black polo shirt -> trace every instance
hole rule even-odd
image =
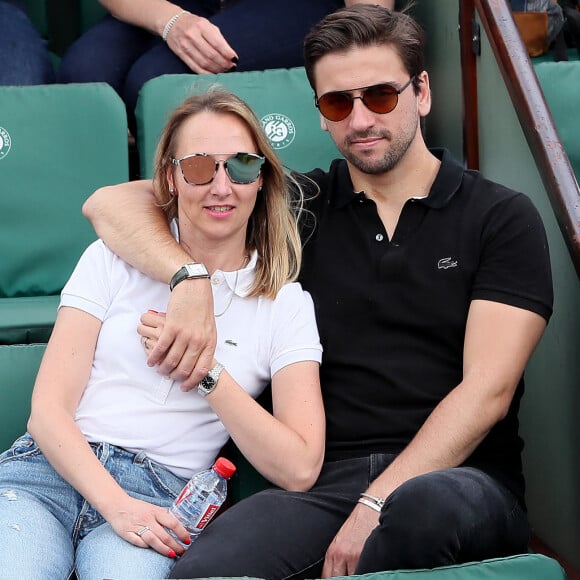
[[[307,204],[316,225],[306,228],[301,283],[313,296],[324,351],[321,378],[327,417],[327,460],[376,452],[398,453],[408,444],[437,404],[462,380],[463,346],[468,309],[473,299],[491,300],[531,310],[548,319],[552,308],[552,285],[547,242],[541,219],[529,198],[483,178],[479,172],[465,170],[445,149],[432,151],[443,162],[428,197],[409,200],[405,203],[392,239],[388,237],[373,201],[354,191],[345,160],[335,160],[327,173],[317,169],[307,175],[319,185],[320,193]],[[486,469],[523,497],[520,454],[523,445],[518,435],[517,413],[523,389],[522,379],[508,415],[490,433],[466,463]]]

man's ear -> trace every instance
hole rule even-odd
[[[327,132],[329,131],[327,121],[322,114],[318,114],[320,115],[320,125],[322,130]]]
[[[418,107],[420,116],[424,117],[428,115],[431,109],[431,93],[429,77],[427,72],[425,70],[417,76],[421,81],[419,85],[420,91],[418,95]]]

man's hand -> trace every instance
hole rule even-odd
[[[214,25],[205,18],[193,14],[185,13],[175,23],[167,37],[168,46],[192,71],[199,74],[208,73],[219,73],[228,71],[233,67],[237,54],[224,38],[219,28]]]
[[[179,381],[183,381],[182,390],[188,391],[194,388],[207,374],[212,367],[217,337],[213,307],[213,297],[209,282],[205,279],[192,279],[181,282],[173,290],[166,314],[150,311],[141,316],[141,324],[137,330],[141,336],[150,340],[145,341],[148,355],[147,365],[152,366],[158,365],[160,374]]]
[[[378,525],[379,513],[361,504],[357,504],[350,516],[345,522],[335,537],[327,550],[322,573],[322,578],[350,575],[354,574],[365,543],[373,530]]]

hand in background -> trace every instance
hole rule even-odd
[[[166,39],[168,45],[175,54],[194,72],[199,74],[208,73],[219,73],[231,70],[237,60],[237,54],[228,43],[221,33],[220,29],[205,18],[189,13],[183,13],[172,27]]]

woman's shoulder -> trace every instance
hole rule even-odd
[[[288,282],[281,287],[273,302],[276,308],[297,309],[308,307],[313,304],[310,294],[305,290],[299,282]]]

